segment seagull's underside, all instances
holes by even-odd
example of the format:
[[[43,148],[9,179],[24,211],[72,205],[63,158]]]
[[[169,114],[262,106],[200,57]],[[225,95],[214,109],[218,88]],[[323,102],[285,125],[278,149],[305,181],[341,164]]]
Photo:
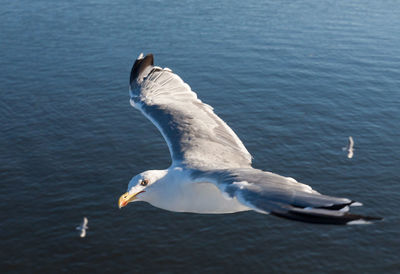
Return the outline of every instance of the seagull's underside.
[[[336,224],[366,223],[381,218],[351,214],[348,207],[361,204],[346,198],[339,198],[320,194],[309,186],[298,182],[294,179],[252,168],[251,163],[251,156],[241,141],[227,124],[214,113],[212,107],[201,102],[187,84],[177,75],[167,68],[161,68],[153,65],[153,55],[149,54],[145,58],[141,54],[132,67],[130,80],[130,103],[155,124],[167,142],[173,162],[170,168],[165,170],[152,170],[141,173],[132,178],[128,186],[128,192],[121,196],[119,202],[120,208],[132,201],[145,201],[159,208],[179,212],[212,213],[230,213],[247,210],[252,210],[294,220],[313,223]]]

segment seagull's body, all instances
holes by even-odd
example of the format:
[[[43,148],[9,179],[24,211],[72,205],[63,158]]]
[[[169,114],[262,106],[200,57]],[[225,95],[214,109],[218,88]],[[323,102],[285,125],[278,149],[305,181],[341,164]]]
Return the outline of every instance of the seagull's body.
[[[231,213],[250,209],[238,202],[237,199],[228,199],[222,195],[222,193],[214,184],[207,182],[202,183],[201,180],[197,182],[194,178],[191,170],[173,166],[164,171],[151,171],[154,173],[164,176],[158,180],[157,185],[152,191],[147,191],[141,194],[140,195],[140,199],[144,200],[156,207],[171,211],[180,212],[205,213]],[[164,199],[167,197],[174,197],[174,199]]]
[[[140,55],[132,68],[130,80],[130,101],[132,106],[140,110],[159,129],[167,143],[172,157],[172,164],[167,170],[150,170],[134,176],[128,186],[128,192],[121,196],[119,202],[120,208],[132,201],[145,201],[155,206],[166,210],[178,212],[209,213],[221,214],[250,210],[295,220],[316,223],[342,224],[366,222],[377,218],[352,214],[348,212],[349,206],[360,204],[346,198],[340,198],[323,195],[314,190],[310,186],[297,182],[295,179],[252,168],[251,163],[252,157],[241,141],[227,124],[214,113],[212,107],[201,102],[187,84],[169,69],[154,66],[152,54],[145,56]]]
[[[84,216],[82,224],[75,229],[80,230],[80,237],[83,238],[86,236],[86,231],[88,228],[87,223],[88,225],[88,219],[85,217]]]

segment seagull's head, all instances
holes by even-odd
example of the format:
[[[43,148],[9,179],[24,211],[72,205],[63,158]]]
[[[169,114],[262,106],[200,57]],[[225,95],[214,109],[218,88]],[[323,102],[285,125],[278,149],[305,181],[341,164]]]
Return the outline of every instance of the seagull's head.
[[[129,203],[133,201],[137,201],[144,200],[143,198],[150,193],[156,184],[160,182],[163,177],[168,173],[164,170],[150,170],[141,173],[133,177],[129,183],[127,192],[120,196],[119,201],[119,208],[125,207]]]

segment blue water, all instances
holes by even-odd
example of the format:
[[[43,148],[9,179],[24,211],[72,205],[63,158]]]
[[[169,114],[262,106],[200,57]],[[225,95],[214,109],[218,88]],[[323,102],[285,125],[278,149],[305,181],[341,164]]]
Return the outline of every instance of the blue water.
[[[117,272],[140,273],[168,272],[225,273],[231,272],[250,273],[398,273],[400,269],[400,70],[400,7],[397,1],[237,1],[128,1],[99,1],[2,0],[0,15],[0,209],[0,273]],[[128,82],[131,65],[139,52],[154,53],[156,65],[171,67],[234,129],[254,158],[254,167],[293,177],[325,194],[347,197],[364,203],[364,207],[354,209],[357,213],[384,216],[384,221],[368,226],[321,226],[293,222],[252,212],[223,215],[205,215],[166,212],[144,203],[132,204],[118,211],[117,201],[132,176],[147,169],[168,168],[170,158],[166,144],[154,126],[129,105]],[[81,239],[75,229],[84,216],[90,220],[87,238]],[[341,148],[346,145],[348,136],[353,136],[355,143],[355,157],[349,160]]]

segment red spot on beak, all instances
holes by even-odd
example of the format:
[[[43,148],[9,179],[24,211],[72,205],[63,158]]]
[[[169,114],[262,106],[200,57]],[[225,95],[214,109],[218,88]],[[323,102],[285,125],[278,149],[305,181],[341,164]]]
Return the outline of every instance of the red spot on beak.
[[[121,201],[120,208],[124,207],[129,203],[127,201],[123,201],[122,203]]]

